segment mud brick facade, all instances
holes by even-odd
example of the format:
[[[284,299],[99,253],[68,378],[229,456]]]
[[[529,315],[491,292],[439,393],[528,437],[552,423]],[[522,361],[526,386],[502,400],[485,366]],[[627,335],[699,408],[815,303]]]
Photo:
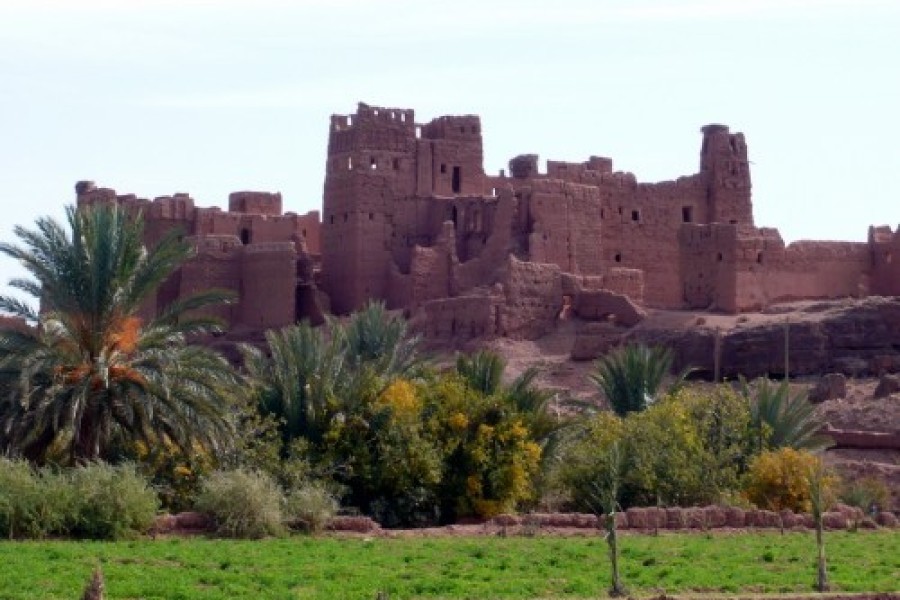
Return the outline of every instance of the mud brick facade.
[[[428,337],[439,339],[491,336],[534,337],[551,330],[560,314],[574,314],[588,320],[633,323],[646,308],[715,310],[732,313],[758,310],[789,300],[900,294],[900,228],[872,227],[867,242],[800,241],[786,246],[777,230],[754,225],[750,165],[745,137],[718,124],[703,126],[698,171],[673,181],[642,183],[632,174],[615,170],[612,159],[593,155],[580,164],[549,160],[542,172],[536,155],[524,154],[510,159],[508,169],[494,175],[484,172],[481,120],[475,115],[445,116],[418,124],[413,110],[359,105],[355,113],[330,117],[322,213],[284,213],[280,194],[238,191],[229,197],[229,209],[198,208],[186,193],[147,201],[82,182],[77,187],[79,204],[118,202],[144,211],[149,244],[176,226],[195,243],[199,254],[161,289],[155,303],[160,306],[185,293],[213,286],[236,290],[241,302],[220,310],[233,328],[257,331],[309,318],[318,323],[327,311],[345,315],[375,298],[406,312]]]

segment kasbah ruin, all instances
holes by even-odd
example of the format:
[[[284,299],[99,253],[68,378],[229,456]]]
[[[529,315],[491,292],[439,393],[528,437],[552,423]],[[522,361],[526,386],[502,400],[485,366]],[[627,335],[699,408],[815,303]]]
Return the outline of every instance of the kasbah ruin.
[[[161,307],[181,295],[212,287],[234,289],[240,301],[219,311],[229,325],[228,339],[259,339],[263,331],[307,319],[320,324],[326,314],[346,315],[375,298],[404,313],[428,342],[449,349],[472,340],[510,339],[533,340],[567,327],[573,359],[591,359],[626,337],[676,346],[678,361],[709,375],[784,375],[785,326],[791,326],[791,375],[835,371],[864,376],[900,370],[900,301],[900,243],[900,227],[871,226],[867,242],[805,241],[785,245],[777,229],[756,226],[753,219],[750,164],[745,136],[717,123],[703,127],[698,172],[671,181],[640,183],[634,174],[615,170],[612,159],[593,155],[580,164],[548,160],[543,172],[534,154],[512,157],[507,170],[491,176],[483,169],[482,128],[478,115],[444,116],[419,124],[413,110],[360,105],[354,114],[330,117],[322,210],[300,215],[284,210],[281,194],[246,191],[231,193],[227,209],[198,207],[187,193],[147,200],[81,181],[76,187],[78,205],[112,201],[144,211],[148,245],[176,226],[195,242],[199,254],[161,288],[155,303]],[[780,309],[783,303],[803,300],[801,308]],[[759,315],[750,328],[745,314]]]

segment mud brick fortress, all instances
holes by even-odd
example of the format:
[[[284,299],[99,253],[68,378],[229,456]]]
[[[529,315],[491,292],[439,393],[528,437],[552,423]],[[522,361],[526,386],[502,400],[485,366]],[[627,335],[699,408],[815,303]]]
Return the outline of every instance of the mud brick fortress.
[[[281,194],[246,192],[231,193],[228,210],[197,207],[186,193],[146,201],[81,181],[76,187],[79,205],[114,201],[144,211],[148,244],[176,226],[197,245],[198,255],[161,288],[156,303],[159,307],[186,293],[212,287],[235,289],[241,301],[219,311],[235,332],[257,332],[307,318],[318,324],[326,313],[347,314],[374,298],[404,311],[427,337],[437,340],[495,336],[536,337],[551,330],[561,315],[628,326],[641,319],[643,308],[709,310],[730,313],[756,311],[786,300],[900,295],[900,228],[871,227],[868,242],[803,241],[785,245],[776,229],[755,227],[752,214],[750,165],[745,137],[720,124],[703,127],[699,172],[671,181],[640,184],[632,173],[615,171],[611,159],[594,155],[581,164],[548,160],[543,173],[534,154],[516,155],[498,175],[484,173],[481,123],[478,116],[445,116],[417,124],[413,110],[373,107],[360,103],[355,114],[331,116],[322,213],[283,213]]]

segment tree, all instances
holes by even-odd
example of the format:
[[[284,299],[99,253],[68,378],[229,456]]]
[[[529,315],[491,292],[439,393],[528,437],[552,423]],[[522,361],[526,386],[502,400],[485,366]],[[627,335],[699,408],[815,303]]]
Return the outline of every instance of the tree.
[[[642,411],[659,398],[663,381],[670,371],[673,363],[673,355],[670,349],[656,346],[652,347],[640,344],[623,346],[602,357],[597,361],[594,372],[588,377],[607,399],[618,416],[625,416],[628,412]],[[690,371],[684,371],[676,377],[668,391],[678,388]]]
[[[741,377],[741,392],[749,403],[752,427],[756,435],[758,451],[788,447],[800,450],[816,450],[824,448],[831,440],[827,436],[820,434],[823,422],[816,412],[815,406],[809,402],[805,390],[792,395],[787,380],[777,384],[765,378],[758,380],[753,388]]]
[[[609,590],[610,597],[621,597],[627,593],[620,576],[616,513],[619,508],[619,495],[622,482],[623,456],[618,442],[614,442],[597,455],[597,461],[603,464],[602,476],[592,482],[593,492],[593,508],[606,532],[606,538],[610,558],[611,578],[611,586]]]
[[[331,335],[339,339],[347,363],[351,370],[359,372],[364,365],[369,367],[383,378],[388,380],[397,377],[415,377],[426,363],[420,351],[421,337],[409,333],[406,321],[400,316],[390,314],[382,301],[370,301],[359,311],[354,313],[345,327],[339,326],[335,320],[330,322]]]
[[[268,355],[250,344],[241,345],[245,369],[263,413],[275,415],[283,419],[283,432],[285,443],[299,436],[317,442],[327,428],[330,414],[342,383],[346,383],[344,358],[336,336],[326,339],[321,330],[313,328],[306,322],[289,326],[279,330],[270,330],[265,333],[268,349]]]
[[[829,588],[824,542],[823,525],[823,514],[828,508],[831,500],[830,483],[831,478],[827,472],[820,458],[810,467],[807,476],[808,491],[816,532],[817,554],[817,573],[815,589],[820,592],[826,592]]]
[[[51,218],[38,218],[34,231],[18,226],[14,230],[22,245],[0,243],[0,252],[18,261],[31,277],[13,279],[9,284],[40,302],[40,312],[14,297],[0,296],[0,309],[35,325],[23,330],[0,328],[0,443],[9,451],[38,461],[54,459],[77,464],[108,457],[113,444],[141,439],[149,443],[164,439],[189,452],[197,442],[213,452],[231,437],[228,394],[237,387],[235,374],[223,356],[207,348],[188,344],[190,337],[217,331],[218,321],[202,315],[202,309],[231,299],[225,292],[209,291],[175,301],[154,318],[144,320],[141,307],[194,250],[173,231],[150,251],[142,244],[143,220],[114,204],[77,209],[67,208],[67,228]]]

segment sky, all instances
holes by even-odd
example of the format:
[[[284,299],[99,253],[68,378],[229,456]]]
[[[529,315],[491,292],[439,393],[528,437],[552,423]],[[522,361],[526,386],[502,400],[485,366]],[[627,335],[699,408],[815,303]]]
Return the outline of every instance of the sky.
[[[286,209],[300,213],[321,208],[329,115],[352,113],[358,103],[415,109],[419,123],[444,114],[479,114],[482,119],[486,171],[496,174],[514,154],[537,153],[544,159],[584,161],[592,154],[613,157],[615,169],[634,172],[639,181],[660,181],[697,171],[702,125],[721,122],[745,134],[750,154],[756,224],[779,228],[786,241],[809,239],[866,240],[869,224],[899,225],[900,137],[900,0],[540,0],[493,1],[231,0],[0,0],[0,179],[3,207],[0,240],[12,241],[14,224],[30,226],[39,215],[61,216],[74,197],[74,182],[84,179],[145,198],[188,191],[200,206],[226,206],[229,192],[239,190],[281,191]],[[0,261],[0,282],[21,274],[6,258]]]

